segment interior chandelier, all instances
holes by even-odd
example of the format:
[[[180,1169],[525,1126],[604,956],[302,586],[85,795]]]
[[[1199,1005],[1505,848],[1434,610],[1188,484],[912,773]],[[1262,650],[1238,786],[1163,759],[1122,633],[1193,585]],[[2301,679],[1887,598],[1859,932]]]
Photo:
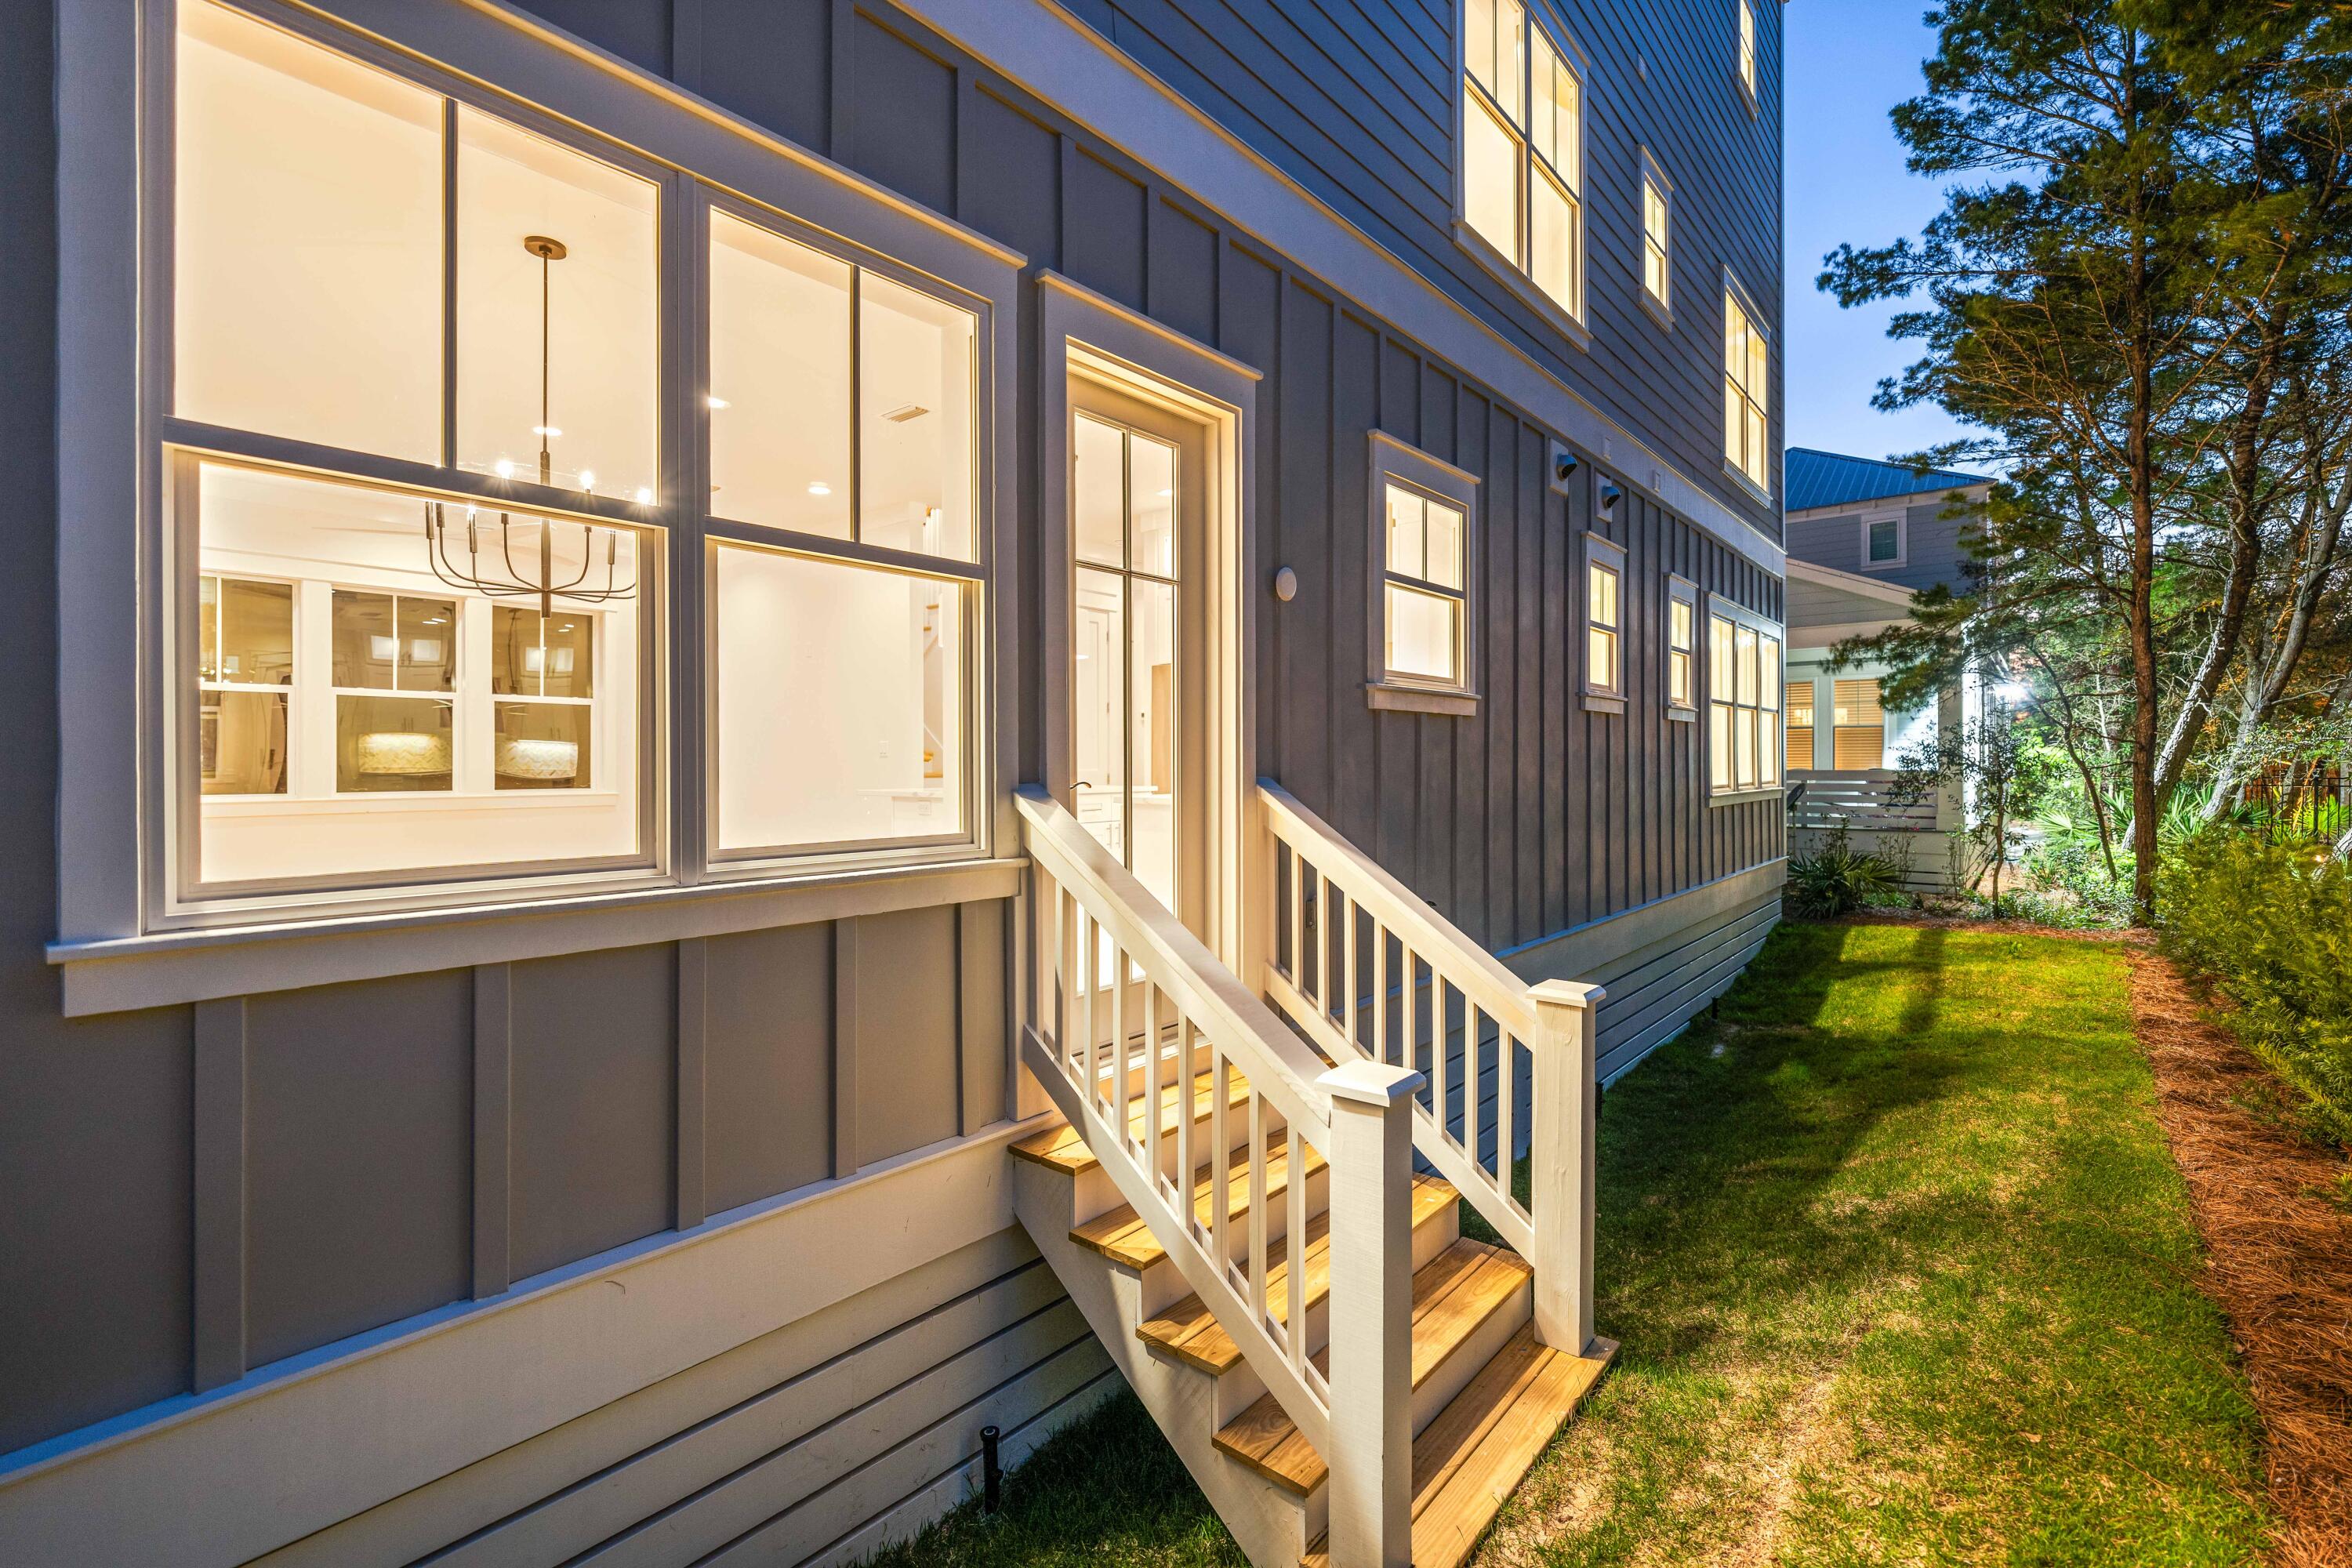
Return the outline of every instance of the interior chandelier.
[[[569,581],[556,582],[552,547],[557,525],[553,519],[539,517],[538,571],[533,577],[518,569],[511,555],[512,516],[503,509],[498,514],[496,548],[487,552],[482,535],[489,525],[468,504],[463,522],[467,564],[461,569],[449,555],[446,503],[436,501],[424,505],[427,565],[443,584],[495,598],[538,597],[541,615],[552,614],[551,600],[558,595],[592,604],[634,598],[637,589],[635,571],[625,584],[616,576],[620,529],[582,522],[583,546],[579,572]],[[551,485],[550,363],[551,262],[565,258],[569,248],[559,239],[535,235],[524,237],[523,247],[541,262],[541,417],[536,431],[541,438],[538,475],[541,485]],[[604,534],[604,579],[601,586],[589,586],[599,533]],[[506,575],[484,570],[487,552]]]

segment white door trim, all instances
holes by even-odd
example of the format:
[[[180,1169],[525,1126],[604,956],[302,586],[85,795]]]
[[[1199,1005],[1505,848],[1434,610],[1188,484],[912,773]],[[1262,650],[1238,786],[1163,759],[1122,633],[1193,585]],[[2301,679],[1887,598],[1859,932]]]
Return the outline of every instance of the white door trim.
[[[1045,784],[1057,801],[1072,803],[1073,762],[1069,697],[1071,563],[1069,544],[1070,378],[1075,373],[1200,424],[1207,438],[1208,480],[1206,581],[1212,634],[1205,677],[1213,707],[1207,815],[1213,860],[1209,868],[1208,946],[1237,973],[1251,973],[1260,921],[1250,879],[1252,847],[1256,844],[1254,658],[1257,595],[1252,591],[1257,371],[1049,270],[1039,277],[1041,342],[1039,383],[1040,661]]]

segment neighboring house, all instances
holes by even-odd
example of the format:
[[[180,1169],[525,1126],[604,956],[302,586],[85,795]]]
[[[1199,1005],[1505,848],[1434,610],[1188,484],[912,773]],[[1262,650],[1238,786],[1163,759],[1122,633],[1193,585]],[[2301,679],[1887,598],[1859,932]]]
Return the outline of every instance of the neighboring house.
[[[922,1524],[1113,1389],[1132,1384],[1256,1563],[1454,1563],[1606,1361],[1590,1292],[1596,1093],[1727,986],[1778,919],[1781,878],[1780,6],[1759,0],[61,0],[5,8],[6,459],[15,518],[0,1075],[0,1563],[846,1563]],[[1517,1251],[1458,1237],[1458,1191]],[[1534,1197],[1508,1195],[1511,1152],[1533,1154]]]
[[[1891,800],[1887,787],[1906,752],[1935,741],[1941,726],[1963,723],[1978,708],[1975,681],[1964,680],[1945,690],[1936,706],[1896,711],[1881,701],[1885,664],[1868,658],[1832,668],[1831,650],[1845,638],[1874,635],[1907,621],[1913,594],[1941,585],[1965,592],[1968,555],[1961,534],[1980,521],[1990,481],[1983,477],[1793,447],[1786,450],[1788,771],[1792,787],[1791,850],[1801,854],[1843,822],[1861,846],[1898,860],[1916,890],[1942,890],[1952,875],[1947,840],[1934,836],[1963,826],[1958,795],[1948,790],[1920,803]]]

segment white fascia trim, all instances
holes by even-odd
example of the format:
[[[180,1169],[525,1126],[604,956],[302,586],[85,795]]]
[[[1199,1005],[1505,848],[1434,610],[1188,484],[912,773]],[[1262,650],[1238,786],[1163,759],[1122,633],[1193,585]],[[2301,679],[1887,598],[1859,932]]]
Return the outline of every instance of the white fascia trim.
[[[1785,575],[1789,578],[1900,606],[1907,612],[1913,596],[1910,589],[1888,584],[1879,579],[1827,566],[1791,556],[1785,563]]]
[[[1896,620],[1829,624],[1788,627],[1784,645],[1787,659],[1793,662],[1809,656],[1824,658],[1835,645],[1850,637],[1879,635],[1906,622]]]
[[[1808,521],[1847,517],[1858,517],[1865,513],[1907,508],[1948,499],[1957,489],[1971,505],[1982,506],[1989,500],[1990,480],[1963,486],[1948,486],[1893,495],[1873,497],[1805,509],[1786,510],[1784,522]]]
[[[1631,482],[1769,572],[1782,571],[1782,547],[1667,462],[1500,333],[1053,0],[898,0],[899,7],[1136,160],[1213,206],[1226,220],[1439,355],[1474,375],[1568,439],[1600,456]]]

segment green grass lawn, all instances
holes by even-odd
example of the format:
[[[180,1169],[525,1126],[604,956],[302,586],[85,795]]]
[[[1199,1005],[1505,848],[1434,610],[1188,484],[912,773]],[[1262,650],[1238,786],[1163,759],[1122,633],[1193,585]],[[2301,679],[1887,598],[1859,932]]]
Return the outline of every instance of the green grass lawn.
[[[1612,1089],[1602,1121],[1598,1321],[1624,1347],[1614,1370],[1507,1508],[1477,1559],[1481,1563],[2233,1563],[2257,1559],[2267,1530],[2257,1422],[2218,1314],[2193,1284],[2199,1256],[2184,1191],[2153,1116],[2150,1074],[2131,1037],[2124,954],[2107,944],[1940,929],[1790,925],[1780,930],[1723,1006]],[[1006,1515],[989,1522],[965,1511],[887,1560],[898,1563],[1203,1563],[1240,1560],[1139,1407],[1126,1395],[1042,1451],[1013,1479]]]

